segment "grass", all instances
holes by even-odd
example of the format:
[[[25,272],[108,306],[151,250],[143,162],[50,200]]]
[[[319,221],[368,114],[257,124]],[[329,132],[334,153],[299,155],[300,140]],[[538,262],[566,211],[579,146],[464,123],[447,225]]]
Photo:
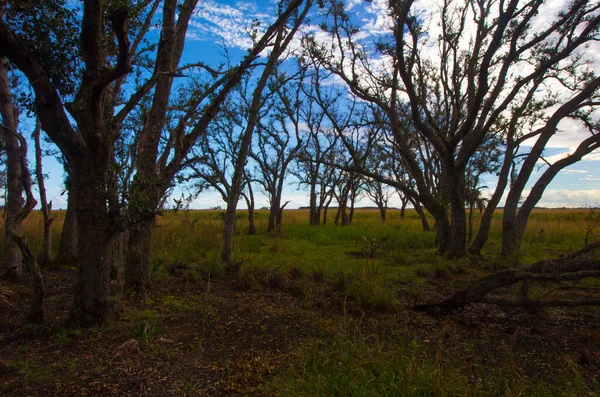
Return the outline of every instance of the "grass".
[[[556,376],[553,382],[548,383],[546,379],[538,378],[530,379],[520,373],[509,348],[505,348],[502,359],[490,366],[479,359],[467,361],[453,357],[451,350],[445,348],[442,340],[436,341],[411,339],[397,333],[378,334],[374,333],[364,334],[359,327],[341,330],[328,341],[316,340],[303,350],[294,364],[282,369],[271,386],[278,395],[295,396],[478,396],[554,396],[593,395],[594,388],[582,381],[576,366],[569,367]]]

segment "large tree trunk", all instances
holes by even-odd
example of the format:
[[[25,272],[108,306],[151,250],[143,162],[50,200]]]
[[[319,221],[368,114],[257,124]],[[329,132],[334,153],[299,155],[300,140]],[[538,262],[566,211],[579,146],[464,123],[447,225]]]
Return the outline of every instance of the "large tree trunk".
[[[125,259],[127,239],[128,232],[124,231],[118,231],[112,239],[109,252],[111,296],[117,298],[122,296],[124,288],[124,279]]]
[[[460,170],[454,170],[451,175],[452,177],[451,182],[449,185],[450,201],[451,219],[450,240],[445,252],[451,258],[459,258],[464,256],[466,252],[466,239],[467,225],[465,205],[464,171]]]
[[[77,221],[78,247],[77,276],[74,292],[74,306],[71,314],[72,318],[84,327],[100,324],[110,319],[113,313],[113,307],[110,297],[110,270],[109,255],[112,236],[107,210],[106,197],[106,177],[108,170],[108,162],[106,156],[93,152],[88,154],[74,171],[73,178],[76,200],[75,210]]]
[[[276,230],[277,226],[277,218],[280,211],[281,198],[275,195],[272,195],[271,200],[271,204],[270,208],[268,225],[267,232],[272,232]]]
[[[73,190],[72,183],[69,183],[68,198],[67,208],[63,225],[59,247],[56,259],[57,264],[71,266],[77,264],[77,224],[75,210],[75,206],[76,196]]]
[[[221,254],[221,260],[231,272],[237,272],[236,265],[232,263],[232,254],[236,223],[236,218],[237,202],[241,193],[240,187],[232,183],[231,191],[227,202],[227,206],[225,214],[223,232],[223,246]],[[235,174],[233,180],[236,181]]]
[[[256,234],[256,230],[255,221],[254,222],[255,215],[254,204],[251,205],[253,206],[249,206],[248,211],[248,235],[252,235]]]
[[[143,297],[147,297],[151,287],[151,269],[152,239],[155,223],[155,217],[150,217],[141,221],[128,230],[127,251],[125,255],[125,287],[126,291],[137,292]]]
[[[18,126],[18,111],[14,106],[11,98],[7,71],[4,65],[4,59],[0,57],[0,111],[3,121],[3,135],[6,154],[6,166],[7,170],[5,210],[5,218],[14,217],[21,209],[23,205],[23,192],[21,180],[22,174],[20,163],[21,152],[20,152],[18,139],[16,135]],[[16,280],[22,277],[23,269],[21,249],[11,237],[8,228],[8,223],[5,221],[4,252],[4,260],[3,273],[6,278]],[[14,225],[13,231],[16,235],[20,235],[21,231],[21,221],[19,220]]]

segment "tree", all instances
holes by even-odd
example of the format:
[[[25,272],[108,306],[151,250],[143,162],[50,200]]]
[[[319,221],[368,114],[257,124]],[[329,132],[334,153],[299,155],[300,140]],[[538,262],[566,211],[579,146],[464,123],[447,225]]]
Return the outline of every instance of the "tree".
[[[4,59],[0,57],[0,113],[2,117],[2,134],[6,156],[6,187],[7,191],[5,205],[6,216],[14,218],[15,222],[12,226],[15,234],[20,234],[21,224],[15,216],[21,211],[23,203],[23,193],[21,181],[22,173],[20,162],[21,152],[19,146],[18,132],[19,110],[15,107],[12,97],[7,67]],[[8,229],[9,225],[5,222],[4,257],[4,277],[15,280],[21,279],[23,271],[21,250],[11,236]]]
[[[417,13],[412,0],[389,3],[389,28],[375,47],[366,45],[372,38],[365,38],[339,3],[331,2],[329,25],[324,26],[330,34],[332,44],[308,42],[308,49],[320,64],[341,78],[356,96],[375,105],[385,116],[417,187],[419,200],[436,219],[436,230],[440,251],[454,257],[464,255],[466,248],[466,217],[465,206],[467,168],[470,160],[489,136],[506,137],[507,156],[514,156],[513,149],[527,139],[537,138],[530,161],[522,163],[520,183],[524,184],[531,174],[532,168],[560,121],[595,106],[595,76],[587,67],[582,51],[587,44],[597,40],[600,17],[597,3],[578,0],[564,5],[552,22],[536,28],[549,11],[542,0],[527,2],[513,0],[505,2],[483,1],[444,1],[439,6],[439,13]],[[427,189],[426,181],[419,163],[410,159],[410,139],[415,133],[440,162],[439,189],[442,195],[435,195]],[[425,28],[428,24],[439,27],[439,35],[428,35]],[[511,223],[512,207],[506,221],[508,231]],[[518,186],[514,184],[513,196],[520,195]],[[529,125],[529,134],[517,128]],[[550,81],[560,81],[561,88],[556,88]],[[562,103],[562,111],[552,111]],[[541,193],[547,184],[542,183],[539,187]],[[570,159],[577,161],[578,154]]]
[[[301,137],[300,127],[302,122],[301,109],[302,93],[301,86],[303,82],[305,70],[300,69],[297,74],[293,73],[289,75],[284,72],[276,70],[273,74],[273,83],[270,88],[276,97],[275,103],[266,119],[257,129],[256,146],[250,151],[250,155],[254,160],[258,167],[257,180],[269,199],[270,211],[267,232],[280,231],[281,227],[283,210],[287,203],[282,204],[282,197],[289,166],[297,157],[305,143]]]
[[[42,55],[29,45],[4,21],[0,21],[0,37],[4,44],[0,50],[26,77],[35,94],[35,109],[42,127],[59,148],[71,166],[76,200],[75,210],[78,230],[78,272],[74,295],[72,317],[83,325],[90,325],[105,321],[112,315],[112,306],[109,296],[109,265],[107,261],[107,247],[113,234],[113,224],[107,214],[106,195],[107,176],[112,159],[113,142],[118,133],[106,122],[104,105],[110,94],[111,83],[125,76],[130,71],[129,44],[127,33],[128,8],[110,10],[109,20],[118,43],[118,54],[111,63],[106,46],[106,27],[104,21],[107,10],[102,1],[86,0],[83,5],[81,25],[80,49],[84,59],[83,76],[73,101],[68,106],[59,92],[59,86],[50,78],[51,74],[44,65]],[[66,107],[78,126],[76,130],[72,125],[66,111]]]
[[[377,180],[370,178],[365,178],[364,186],[363,190],[368,197],[375,203],[380,213],[380,219],[382,223],[385,223],[389,199],[392,197],[392,191],[387,185],[379,180]],[[379,169],[384,168],[381,172],[383,174],[389,171],[386,170],[387,155],[380,144],[375,144],[374,148],[366,160],[365,168],[370,169]],[[404,217],[404,206],[401,211],[401,217]],[[392,178],[391,174],[386,176],[386,178]]]
[[[311,226],[321,225],[321,214],[323,214],[323,224],[326,224],[326,211],[333,198],[333,190],[336,170],[332,160],[333,152],[338,143],[336,134],[327,124],[327,118],[324,111],[320,109],[319,104],[315,101],[317,85],[321,82],[316,73],[310,73],[309,62],[299,57],[298,62],[300,68],[309,68],[307,77],[301,86],[304,96],[300,109],[302,119],[305,125],[304,139],[305,143],[298,153],[295,165],[290,171],[298,180],[298,186],[307,186],[309,191],[309,222]]]
[[[10,130],[8,132],[14,135],[18,142],[19,155],[18,158],[19,162],[15,166],[20,168],[20,180],[26,199],[21,209],[16,214],[8,214],[6,220],[8,236],[13,240],[20,250],[31,276],[33,292],[31,302],[26,318],[26,322],[41,324],[44,322],[43,304],[44,296],[44,287],[41,272],[35,256],[32,252],[26,240],[16,228],[31,212],[37,203],[33,195],[31,187],[31,178],[27,164],[27,144],[25,138],[16,131]],[[3,130],[8,130],[8,127],[2,126]]]
[[[188,171],[185,176],[185,180],[191,181],[193,185],[192,189],[199,194],[199,193],[208,189],[214,189],[219,193],[224,202],[228,202],[232,189],[232,181],[234,174],[234,169],[242,141],[243,133],[247,119],[244,110],[247,104],[244,100],[251,76],[247,76],[241,85],[222,107],[221,111],[213,121],[205,134],[201,136],[192,152]],[[255,234],[256,230],[254,223],[254,196],[252,186],[252,179],[246,169],[245,171],[242,195],[246,201],[248,208],[249,234]]]
[[[234,175],[232,181],[232,190],[227,205],[223,235],[223,246],[221,258],[230,270],[237,271],[237,265],[232,262],[232,250],[235,227],[235,220],[237,205],[242,189],[242,182],[246,176],[245,167],[251,144],[254,131],[258,126],[261,107],[264,102],[263,93],[271,76],[275,69],[280,58],[284,53],[303,22],[312,5],[312,1],[308,0],[302,9],[296,9],[295,16],[285,11],[280,15],[281,24],[277,25],[277,29],[271,51],[255,86],[247,110],[248,120],[242,136],[242,141],[234,169]],[[288,17],[291,21],[291,28],[286,28],[283,24],[288,22]],[[296,7],[300,6],[301,2],[297,2]],[[281,19],[286,13],[286,17]]]
[[[135,227],[129,231],[127,261],[126,282],[129,287],[145,295],[151,284],[150,273],[151,265],[150,248],[156,212],[166,193],[173,183],[175,176],[185,167],[190,151],[200,136],[204,134],[226,99],[246,74],[253,69],[261,53],[269,47],[278,48],[277,40],[288,21],[297,15],[303,3],[310,9],[310,1],[296,0],[279,4],[278,17],[265,31],[260,37],[255,37],[254,45],[238,65],[225,71],[220,71],[209,68],[202,63],[196,64],[207,70],[214,80],[206,84],[194,84],[173,114],[173,125],[164,140],[165,144],[160,148],[161,137],[165,131],[166,112],[169,107],[169,95],[173,86],[172,80],[176,73],[182,50],[189,17],[197,0],[185,2],[185,6],[178,10],[174,1],[163,11],[163,15],[168,16],[168,24],[163,26],[163,40],[159,46],[156,61],[156,86],[147,124],[140,134],[136,162],[136,171],[131,189],[129,214],[135,221]],[[241,179],[233,177],[232,200],[239,196],[237,185]]]

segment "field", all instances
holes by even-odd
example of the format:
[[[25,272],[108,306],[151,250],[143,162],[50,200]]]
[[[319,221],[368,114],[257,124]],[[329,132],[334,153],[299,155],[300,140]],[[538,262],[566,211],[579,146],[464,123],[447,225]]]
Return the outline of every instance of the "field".
[[[240,212],[233,258],[242,265],[239,275],[226,275],[219,260],[222,220],[221,211],[182,211],[164,214],[158,221],[153,248],[153,290],[148,300],[128,293],[119,303],[121,318],[99,328],[84,329],[65,326],[75,273],[71,267],[44,268],[47,324],[43,327],[21,326],[30,293],[27,285],[11,285],[10,306],[0,307],[0,395],[15,396],[175,396],[179,395],[338,396],[600,396],[600,311],[597,307],[524,309],[475,304],[451,316],[433,317],[410,309],[415,304],[438,302],[491,272],[566,254],[583,247],[588,210],[539,210],[532,214],[520,257],[499,257],[501,213],[497,213],[484,258],[447,259],[438,255],[433,245],[433,232],[423,232],[417,214],[411,211],[401,220],[398,211],[389,211],[387,224],[380,224],[377,210],[358,210],[351,225],[309,227],[307,210],[285,210],[282,231],[276,235],[265,234],[268,213],[259,210],[256,218],[258,235],[248,236],[244,211]],[[600,289],[600,279],[589,279],[576,285],[564,284],[559,287],[541,284],[533,287],[532,294],[539,296],[565,296],[574,287]],[[40,250],[42,223],[40,213],[34,213],[23,229],[34,250]],[[53,229],[56,250],[63,214],[59,212]],[[503,294],[516,293],[508,288]]]

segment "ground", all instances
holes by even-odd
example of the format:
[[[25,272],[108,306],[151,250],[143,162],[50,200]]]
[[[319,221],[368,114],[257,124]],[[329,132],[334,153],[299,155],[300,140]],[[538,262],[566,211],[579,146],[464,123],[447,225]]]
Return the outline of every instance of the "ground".
[[[402,341],[409,341],[415,354],[429,356],[456,366],[457,360],[470,367],[472,382],[479,378],[477,372],[500,366],[506,371],[500,377],[519,377],[553,383],[560,377],[583,383],[576,388],[595,395],[600,373],[600,317],[596,311],[558,309],[530,312],[517,309],[506,311],[490,305],[472,305],[461,313],[447,318],[436,318],[406,309],[415,299],[414,292],[404,291],[399,296],[405,307],[392,310],[362,310],[357,304],[326,286],[326,281],[310,279],[310,275],[291,275],[314,285],[311,297],[289,282],[259,282],[249,285],[242,279],[229,276],[191,280],[180,273],[159,281],[150,298],[144,302],[134,295],[122,301],[122,318],[102,327],[92,329],[64,328],[75,271],[68,269],[47,269],[45,273],[47,293],[45,310],[47,322],[42,328],[30,326],[20,327],[29,294],[26,286],[17,286],[10,298],[12,306],[0,310],[0,394],[10,396],[87,396],[274,395],[301,394],[278,384],[277,377],[290,375],[290,369],[303,360],[304,351],[319,342],[326,346],[342,335],[358,332],[362,335],[401,335]],[[443,278],[433,281],[426,299],[433,299],[449,288]],[[570,395],[570,385],[563,384],[564,395]]]

